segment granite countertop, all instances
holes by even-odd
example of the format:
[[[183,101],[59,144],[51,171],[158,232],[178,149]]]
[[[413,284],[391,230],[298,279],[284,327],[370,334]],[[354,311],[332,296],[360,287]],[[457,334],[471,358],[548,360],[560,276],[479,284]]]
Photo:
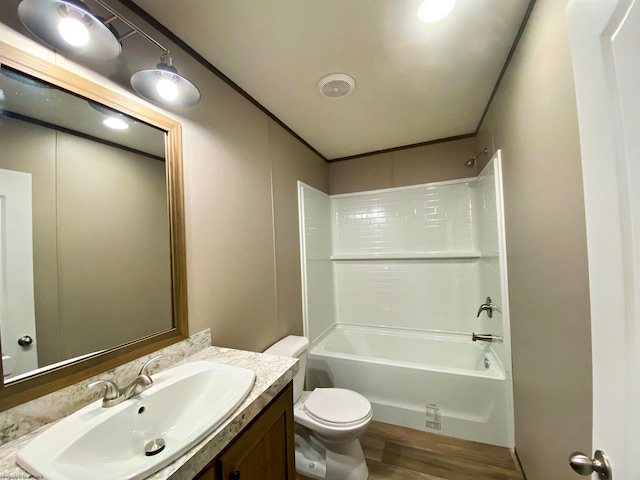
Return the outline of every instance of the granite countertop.
[[[203,360],[252,369],[256,374],[254,386],[245,400],[220,426],[185,454],[163,469],[148,478],[154,480],[191,480],[215,458],[286,386],[293,378],[299,367],[296,359],[217,347],[210,347],[180,362]],[[1,446],[0,447],[0,478],[33,478],[15,464],[16,453],[33,438],[51,426],[51,423]]]

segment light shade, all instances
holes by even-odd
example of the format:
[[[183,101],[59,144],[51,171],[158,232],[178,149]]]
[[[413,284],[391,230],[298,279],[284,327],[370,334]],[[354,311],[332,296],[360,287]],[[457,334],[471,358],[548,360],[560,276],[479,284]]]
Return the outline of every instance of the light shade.
[[[23,24],[36,36],[55,49],[74,56],[88,59],[105,60],[113,59],[121,53],[122,47],[112,28],[104,24],[98,17],[94,16],[82,2],[75,0],[22,0],[18,7],[18,14]]]
[[[184,77],[178,74],[176,68],[167,63],[161,62],[155,68],[139,71],[133,74],[131,78],[131,86],[142,96],[154,103],[161,105],[173,107],[183,107],[192,105],[198,102],[201,96],[199,90],[194,84]]]
[[[109,128],[119,130],[124,130],[129,128],[129,123],[132,123],[132,119],[124,114],[91,100],[86,100],[89,106],[104,116],[102,123]]]

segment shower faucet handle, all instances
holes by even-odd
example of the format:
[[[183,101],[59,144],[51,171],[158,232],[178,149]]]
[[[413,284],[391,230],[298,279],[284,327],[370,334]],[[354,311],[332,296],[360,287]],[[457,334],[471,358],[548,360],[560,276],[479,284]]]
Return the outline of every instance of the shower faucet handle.
[[[477,313],[477,317],[480,317],[480,314],[484,311],[486,311],[489,318],[492,318],[494,309],[497,308],[492,302],[491,298],[490,297],[486,297],[486,303],[480,305],[479,309]]]

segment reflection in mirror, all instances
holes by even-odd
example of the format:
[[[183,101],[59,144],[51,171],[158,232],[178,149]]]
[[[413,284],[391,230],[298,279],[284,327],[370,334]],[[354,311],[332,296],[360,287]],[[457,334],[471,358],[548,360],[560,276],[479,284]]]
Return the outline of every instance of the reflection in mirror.
[[[38,372],[117,347],[173,328],[171,252],[165,160],[165,131],[4,65],[0,72],[0,243],[0,331],[4,384],[10,384]]]

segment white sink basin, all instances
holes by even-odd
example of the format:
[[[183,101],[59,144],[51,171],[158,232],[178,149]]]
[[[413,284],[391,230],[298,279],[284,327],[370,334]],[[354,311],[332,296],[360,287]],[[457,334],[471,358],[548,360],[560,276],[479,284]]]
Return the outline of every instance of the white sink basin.
[[[99,400],[65,418],[35,438],[17,453],[17,464],[35,476],[42,476],[48,480],[113,480],[122,479],[135,480],[145,478],[166,466],[191,448],[224,421],[247,396],[255,381],[255,373],[247,369],[202,361],[182,365],[152,376],[154,383],[148,390],[114,407],[104,408]],[[162,439],[166,447],[152,456],[145,455],[145,445],[156,439]]]

